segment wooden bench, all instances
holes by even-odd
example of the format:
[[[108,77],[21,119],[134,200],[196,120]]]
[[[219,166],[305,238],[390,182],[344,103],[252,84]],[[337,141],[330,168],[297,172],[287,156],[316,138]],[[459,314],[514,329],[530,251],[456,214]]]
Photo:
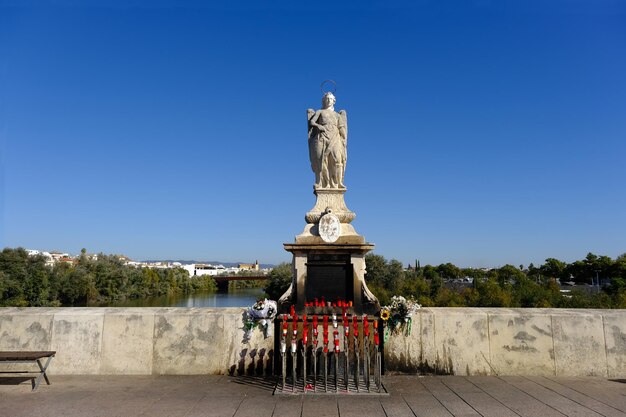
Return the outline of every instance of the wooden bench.
[[[46,371],[52,359],[55,355],[57,351],[0,351],[0,363],[14,364],[35,363],[37,364],[40,370],[38,371],[0,371],[0,373],[35,373],[39,374],[37,377],[32,379],[32,391],[36,390],[40,383],[42,378],[44,379],[49,386],[50,382],[46,373]],[[42,364],[42,359],[46,359],[45,364]]]

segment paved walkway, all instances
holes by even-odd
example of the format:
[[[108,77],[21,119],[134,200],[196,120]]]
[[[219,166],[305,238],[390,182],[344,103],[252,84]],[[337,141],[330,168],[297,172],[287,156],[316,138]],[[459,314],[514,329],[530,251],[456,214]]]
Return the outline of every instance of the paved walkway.
[[[391,395],[384,397],[295,395],[291,396],[273,396],[273,383],[262,380],[221,376],[51,376],[52,386],[42,385],[37,391],[31,392],[28,380],[17,386],[14,379],[0,378],[0,417],[38,416],[47,417],[101,416],[148,417],[245,416],[314,417],[337,416],[379,417],[402,416],[490,416],[497,417],[520,416],[587,416],[626,417],[626,380],[608,380],[604,378],[511,377],[405,376],[385,376],[384,382]]]

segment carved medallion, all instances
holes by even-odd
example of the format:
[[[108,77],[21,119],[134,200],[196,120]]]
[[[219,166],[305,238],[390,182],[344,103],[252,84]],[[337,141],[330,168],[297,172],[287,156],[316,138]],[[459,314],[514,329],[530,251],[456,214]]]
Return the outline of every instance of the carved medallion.
[[[341,233],[341,224],[339,219],[336,215],[331,213],[327,213],[321,217],[318,227],[319,227],[319,234],[323,241],[328,243],[332,243],[336,241],[339,237]]]

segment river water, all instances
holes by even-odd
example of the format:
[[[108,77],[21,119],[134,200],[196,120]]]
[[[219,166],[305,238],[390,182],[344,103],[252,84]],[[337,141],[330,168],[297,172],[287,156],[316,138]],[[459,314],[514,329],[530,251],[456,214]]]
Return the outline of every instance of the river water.
[[[134,299],[99,305],[103,307],[245,307],[250,306],[255,303],[258,299],[263,298],[264,292],[262,288],[243,288],[241,289],[231,289],[227,292],[199,292],[191,294],[172,296],[164,296],[141,299]]]

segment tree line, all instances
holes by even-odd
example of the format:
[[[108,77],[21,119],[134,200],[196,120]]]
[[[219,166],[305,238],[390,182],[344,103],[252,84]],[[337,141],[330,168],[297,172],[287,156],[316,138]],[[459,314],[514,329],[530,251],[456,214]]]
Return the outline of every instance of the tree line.
[[[163,295],[184,294],[202,290],[213,291],[217,288],[214,280],[209,276],[190,277],[188,272],[181,268],[156,269],[150,268],[140,268],[123,264],[119,256],[99,254],[96,259],[87,256],[84,248],[73,263],[58,262],[51,266],[46,265],[46,258],[41,255],[30,256],[23,248],[5,248],[0,254],[0,306],[65,306],[94,304],[136,298],[145,298]]]
[[[458,267],[450,263],[420,266],[418,262],[406,268],[397,260],[387,260],[383,256],[372,254],[366,256],[367,273],[366,278],[367,285],[383,304],[388,304],[392,295],[412,297],[424,306],[534,307],[603,308],[626,308],[626,253],[614,259],[589,253],[584,259],[568,263],[549,257],[541,266],[527,265],[529,267],[508,265],[488,270]],[[58,306],[87,305],[129,299],[217,290],[215,282],[209,275],[191,277],[183,268],[153,269],[125,265],[118,256],[99,254],[95,260],[87,255],[84,249],[73,263],[59,262],[49,267],[42,255],[29,256],[26,250],[5,248],[0,254],[0,306]],[[285,263],[277,266],[268,275],[265,290],[269,298],[276,300],[285,292],[291,281],[291,265]],[[561,293],[557,280],[582,284],[601,283],[599,292],[574,289],[568,294]],[[457,285],[453,282],[469,277],[473,284]],[[249,281],[237,285],[258,285],[265,281]]]
[[[552,258],[546,259],[545,263],[537,267],[530,263],[529,267],[508,265],[487,270],[468,268],[460,268],[450,263],[420,266],[418,262],[406,268],[398,260],[386,260],[383,256],[372,254],[366,256],[367,273],[365,277],[367,285],[383,305],[388,304],[392,295],[401,295],[414,298],[422,306],[457,307],[491,307],[584,308],[626,308],[626,253],[614,259],[589,253],[585,259],[568,263]],[[291,268],[289,264],[282,264],[270,271],[266,292],[270,298],[277,299],[287,288],[291,280]],[[599,292],[574,288],[568,293],[562,293],[557,281],[579,284],[601,283]],[[466,277],[471,284],[459,285],[458,281]]]

